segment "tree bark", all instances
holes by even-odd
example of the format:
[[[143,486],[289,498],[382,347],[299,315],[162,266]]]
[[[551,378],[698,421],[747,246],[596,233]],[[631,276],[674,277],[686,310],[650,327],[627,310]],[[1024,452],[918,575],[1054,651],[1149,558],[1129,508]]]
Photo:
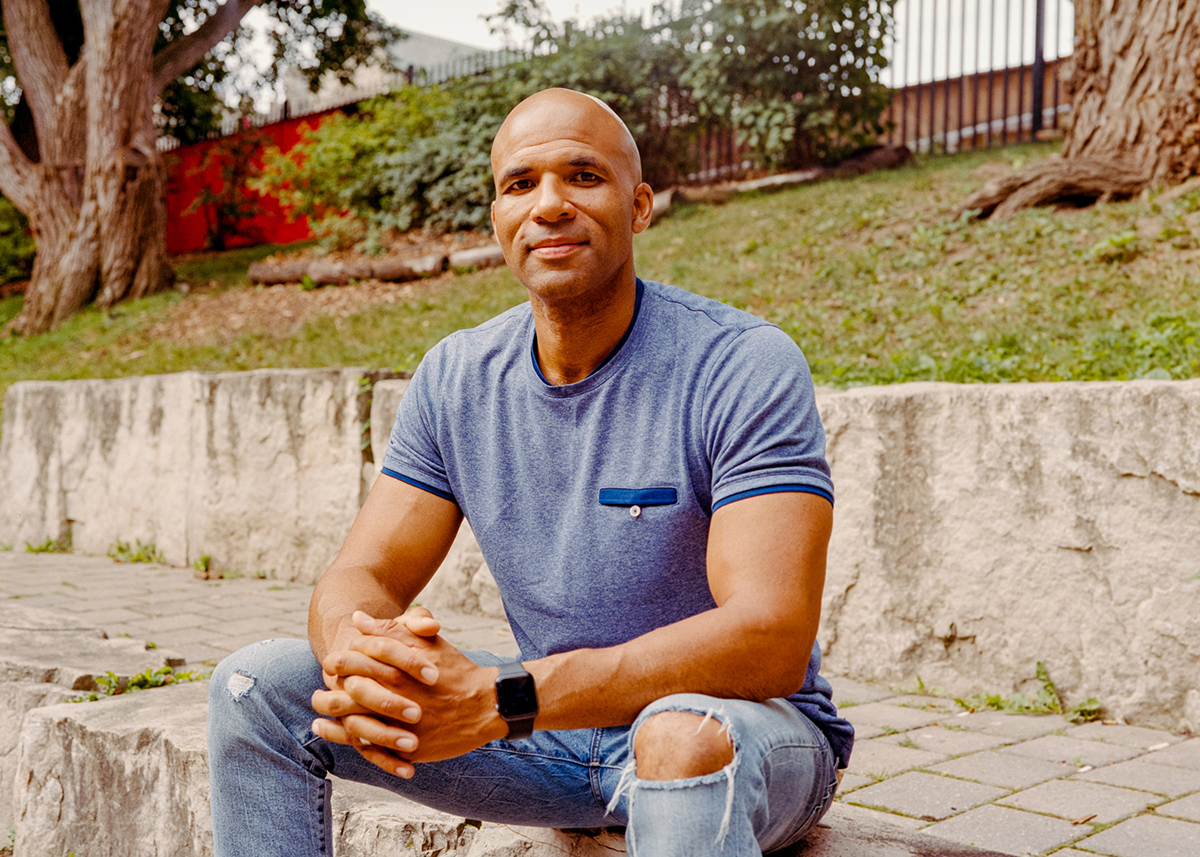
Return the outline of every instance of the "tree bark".
[[[1004,217],[1021,208],[1069,199],[1073,202],[1127,198],[1151,184],[1174,184],[1200,172],[1200,0],[1076,0],[1077,48],[1070,61],[1067,88],[1072,103],[1062,160],[1035,164],[1000,182],[993,182],[963,202],[961,209]]]
[[[260,0],[226,0],[202,26],[155,57],[153,50],[156,34],[170,0],[79,0],[85,43],[78,59],[70,66],[45,0],[0,0],[11,56],[37,132],[37,158],[24,154],[6,125],[0,121],[0,191],[29,217],[38,251],[22,311],[10,325],[20,333],[33,334],[49,330],[92,301],[103,307],[158,291],[168,286],[174,277],[166,247],[166,169],[156,146],[157,132],[153,124],[153,104],[162,86],[194,63],[240,23],[242,16]]]

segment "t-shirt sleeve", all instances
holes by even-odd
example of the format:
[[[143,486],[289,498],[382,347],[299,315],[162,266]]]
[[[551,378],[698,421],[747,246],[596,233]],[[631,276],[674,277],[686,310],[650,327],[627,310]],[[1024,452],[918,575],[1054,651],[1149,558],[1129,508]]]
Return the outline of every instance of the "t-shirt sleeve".
[[[818,494],[833,502],[833,485],[825,455],[825,438],[808,365],[799,347],[780,329],[765,325],[742,331],[717,359],[705,386],[704,424],[706,449],[712,472],[712,511],[729,502],[757,494],[796,491]]]
[[[437,440],[436,415],[433,405],[441,351],[436,348],[428,353],[416,371],[400,402],[384,458],[383,473],[451,501],[456,501]]]

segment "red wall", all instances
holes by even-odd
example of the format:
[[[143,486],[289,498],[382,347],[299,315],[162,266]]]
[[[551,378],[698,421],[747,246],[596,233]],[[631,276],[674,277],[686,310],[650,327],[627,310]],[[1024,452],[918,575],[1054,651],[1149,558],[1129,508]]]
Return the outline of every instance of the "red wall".
[[[167,229],[167,250],[173,254],[204,250],[207,236],[206,216],[203,211],[187,212],[201,190],[206,186],[215,192],[220,191],[222,180],[218,168],[203,169],[202,164],[206,153],[229,137],[180,147],[164,154],[168,172],[167,195],[168,224]],[[290,222],[285,208],[273,196],[259,196],[260,215],[240,223],[251,235],[261,235],[262,241],[282,244],[311,238],[308,222],[302,217]],[[304,127],[315,127],[327,116],[337,111],[331,110],[294,119],[287,119],[255,129],[255,133],[264,135],[283,152],[289,152],[300,139]],[[239,236],[228,242],[232,246],[249,246],[257,241]]]

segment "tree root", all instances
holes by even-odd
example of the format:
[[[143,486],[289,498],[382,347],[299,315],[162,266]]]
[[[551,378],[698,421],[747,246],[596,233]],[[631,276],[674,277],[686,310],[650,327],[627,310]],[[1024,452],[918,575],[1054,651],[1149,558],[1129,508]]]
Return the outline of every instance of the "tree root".
[[[1082,208],[1093,203],[1130,198],[1138,193],[1149,183],[1150,177],[1141,171],[1114,161],[1089,158],[1045,160],[987,182],[982,188],[968,197],[960,206],[957,213],[976,211],[979,218],[995,217],[1002,220],[1025,208],[1061,202]]]

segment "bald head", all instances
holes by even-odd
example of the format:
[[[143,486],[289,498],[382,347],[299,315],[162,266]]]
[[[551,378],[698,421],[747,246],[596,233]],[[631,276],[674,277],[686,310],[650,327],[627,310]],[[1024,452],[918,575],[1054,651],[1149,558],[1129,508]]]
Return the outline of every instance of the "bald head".
[[[641,160],[636,144],[627,127],[612,109],[593,96],[567,89],[556,88],[541,91],[524,100],[510,112],[495,137],[491,154],[493,172],[498,185],[501,179],[501,162],[514,153],[528,147],[550,144],[557,140],[586,142],[611,158],[632,187],[641,183]]]

